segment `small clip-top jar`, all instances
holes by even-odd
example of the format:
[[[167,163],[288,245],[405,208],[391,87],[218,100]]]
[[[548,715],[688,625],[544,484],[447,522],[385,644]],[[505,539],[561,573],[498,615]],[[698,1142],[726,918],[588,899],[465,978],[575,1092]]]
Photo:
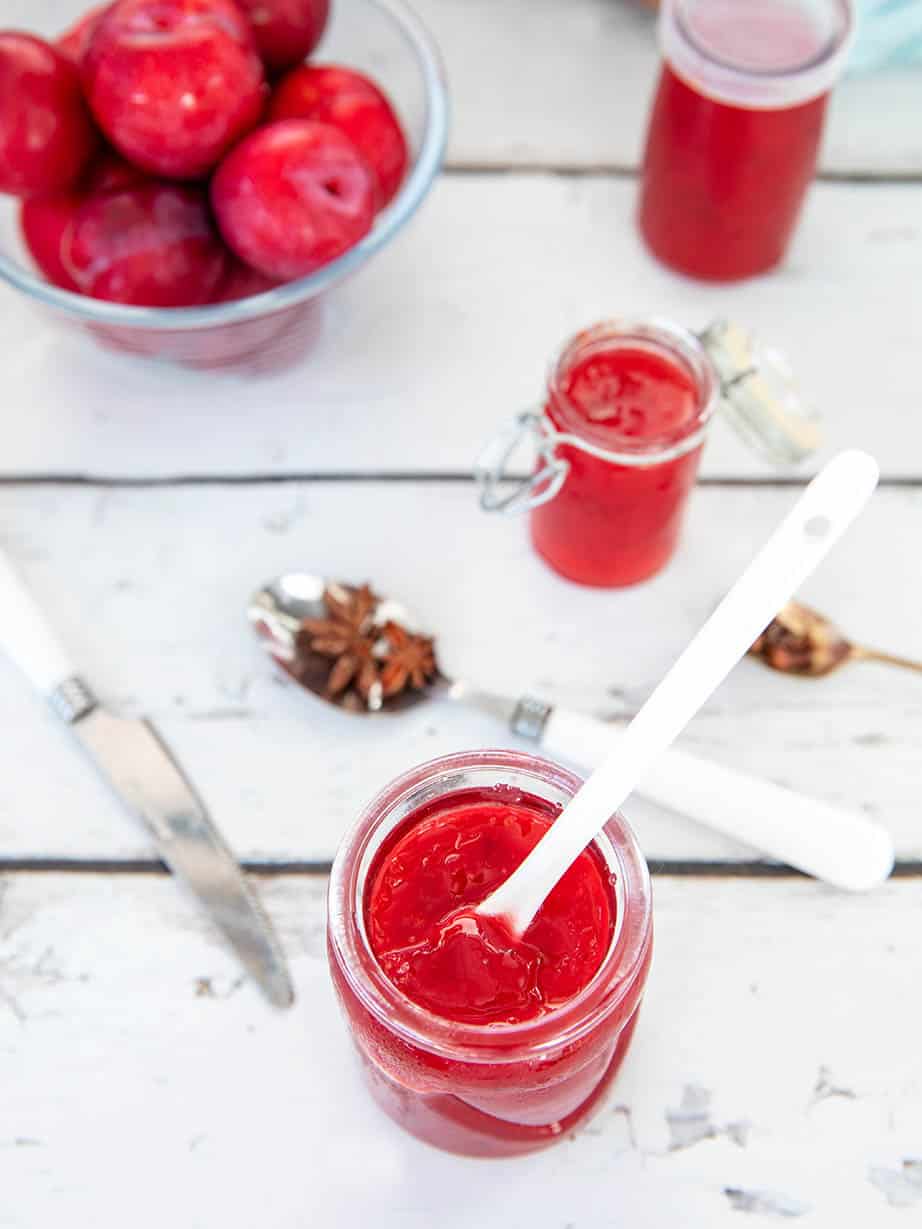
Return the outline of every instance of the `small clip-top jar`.
[[[567,477],[554,499],[536,505],[531,512],[531,538],[538,553],[559,573],[582,584],[610,587],[633,584],[659,572],[675,550],[687,496],[696,478],[705,431],[717,403],[720,383],[702,348],[695,338],[665,324],[600,325],[576,336],[559,354],[549,373],[545,418],[557,434],[574,437],[579,443],[560,442],[555,456],[569,467]]]
[[[733,324],[718,321],[699,335],[665,320],[639,321],[613,320],[585,330],[568,342],[551,363],[542,411],[520,414],[512,431],[497,436],[482,453],[476,472],[481,490],[481,505],[487,511],[529,511],[532,544],[545,561],[563,577],[589,586],[612,587],[629,585],[653,576],[670,560],[678,542],[688,495],[695,481],[708,426],[718,408],[775,462],[798,462],[818,445],[818,428],[802,411],[787,374],[773,355],[756,352],[747,334]],[[507,494],[501,489],[506,467],[521,441],[529,436],[537,444],[538,462],[532,477]]]
[[[563,1138],[596,1109],[626,1056],[652,957],[651,889],[646,865],[627,823],[616,814],[560,880],[522,937],[498,929],[479,947],[463,925],[451,930],[453,912],[477,904],[520,863],[580,786],[578,778],[544,760],[512,751],[480,751],[449,756],[412,770],[386,788],[366,809],[338,852],[330,882],[329,955],[332,975],[372,1096],[399,1125],[429,1143],[461,1154],[496,1157],[532,1152]],[[432,922],[440,926],[437,942],[421,957]]]
[[[638,225],[649,247],[662,262],[686,274],[709,280],[737,280],[769,270],[782,260],[815,169],[829,93],[843,68],[854,23],[853,0],[662,0],[660,22],[663,67],[650,119],[641,186]]]

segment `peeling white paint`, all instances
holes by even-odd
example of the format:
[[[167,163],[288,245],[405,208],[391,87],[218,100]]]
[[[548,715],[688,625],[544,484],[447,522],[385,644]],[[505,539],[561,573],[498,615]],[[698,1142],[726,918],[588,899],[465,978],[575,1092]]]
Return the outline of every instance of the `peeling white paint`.
[[[768,1190],[745,1190],[734,1188],[725,1188],[724,1193],[734,1211],[786,1218],[795,1218],[805,1215],[811,1211],[811,1205],[805,1201],[780,1192]]]
[[[869,1180],[884,1196],[890,1206],[901,1208],[913,1206],[922,1200],[922,1159],[905,1159],[898,1171],[882,1167],[871,1167],[869,1171]]]
[[[734,1121],[719,1125],[713,1121],[711,1113],[712,1094],[709,1090],[697,1085],[685,1085],[679,1107],[666,1110],[666,1119],[670,1134],[670,1150],[675,1151],[690,1147],[702,1141],[725,1136],[741,1147],[745,1148],[752,1125],[744,1120]]]

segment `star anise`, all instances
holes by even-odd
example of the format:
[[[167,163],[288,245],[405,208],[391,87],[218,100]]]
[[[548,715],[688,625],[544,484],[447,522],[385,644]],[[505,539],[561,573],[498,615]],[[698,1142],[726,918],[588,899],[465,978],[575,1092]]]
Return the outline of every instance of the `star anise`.
[[[433,639],[410,632],[399,624],[391,621],[384,625],[381,638],[384,647],[378,650],[385,661],[379,678],[385,698],[397,696],[409,687],[420,691],[434,680],[438,672]]]
[[[326,684],[326,692],[331,697],[340,695],[353,684],[366,702],[379,681],[379,663],[375,655],[376,633],[373,620],[379,599],[367,584],[355,589],[331,584],[324,592],[323,599],[327,614],[326,618],[304,620],[298,633],[297,646],[301,656],[311,653],[334,660]]]
[[[374,613],[380,599],[367,584],[357,588],[348,588],[338,585],[329,585],[324,589],[323,600],[327,614],[327,618],[302,620],[301,635],[310,637],[310,647],[315,651],[332,657],[343,651],[342,646],[343,640],[355,635],[366,635],[371,631]]]

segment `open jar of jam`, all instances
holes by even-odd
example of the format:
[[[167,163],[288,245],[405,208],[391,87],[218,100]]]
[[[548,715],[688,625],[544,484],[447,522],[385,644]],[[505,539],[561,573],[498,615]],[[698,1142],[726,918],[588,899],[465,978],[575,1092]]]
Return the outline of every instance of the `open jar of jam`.
[[[657,259],[679,271],[706,280],[734,280],[765,272],[782,261],[815,168],[829,93],[844,67],[854,23],[854,0],[662,0],[659,30],[664,64],[650,118],[641,185],[638,220],[641,233]]]
[[[543,408],[518,415],[512,430],[498,435],[482,453],[475,470],[483,509],[490,511],[529,511],[532,544],[544,560],[565,578],[590,586],[613,587],[629,585],[653,576],[670,560],[678,542],[688,496],[694,482],[709,425],[718,409],[775,463],[794,464],[815,450],[820,441],[816,421],[802,408],[782,359],[771,351],[760,351],[744,331],[730,322],[716,322],[699,335],[666,320],[611,320],[583,331],[567,342],[551,363]],[[525,439],[532,439],[539,459],[531,476],[506,490],[506,468]]]
[[[646,864],[628,825],[616,814],[560,880],[523,936],[491,932],[476,940],[463,927],[450,931],[451,915],[481,902],[524,859],[582,783],[575,776],[547,761],[515,751],[479,751],[449,756],[414,769],[388,786],[365,810],[337,853],[330,881],[328,939],[331,972],[369,1088],[379,1105],[402,1127],[431,1144],[465,1155],[501,1157],[537,1151],[563,1137],[596,1109],[624,1059],[636,1022],[652,953],[651,887]],[[439,939],[426,948],[434,927]]]

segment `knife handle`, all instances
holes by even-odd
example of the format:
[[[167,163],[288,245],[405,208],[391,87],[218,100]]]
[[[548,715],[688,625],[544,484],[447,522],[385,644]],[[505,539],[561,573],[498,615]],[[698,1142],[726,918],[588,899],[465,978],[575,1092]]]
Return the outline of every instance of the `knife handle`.
[[[64,683],[75,675],[76,671],[68,655],[59,642],[41,610],[4,554],[0,550],[0,646],[39,691],[49,697]]]
[[[785,787],[691,755],[674,746],[661,753],[653,769],[637,787],[637,793],[826,882],[847,890],[862,891],[878,886],[889,876],[894,860],[893,841],[885,829],[857,811],[799,794]],[[554,707],[549,714],[541,736],[542,747],[550,753],[590,769],[609,754],[621,736],[618,728],[583,714]]]

